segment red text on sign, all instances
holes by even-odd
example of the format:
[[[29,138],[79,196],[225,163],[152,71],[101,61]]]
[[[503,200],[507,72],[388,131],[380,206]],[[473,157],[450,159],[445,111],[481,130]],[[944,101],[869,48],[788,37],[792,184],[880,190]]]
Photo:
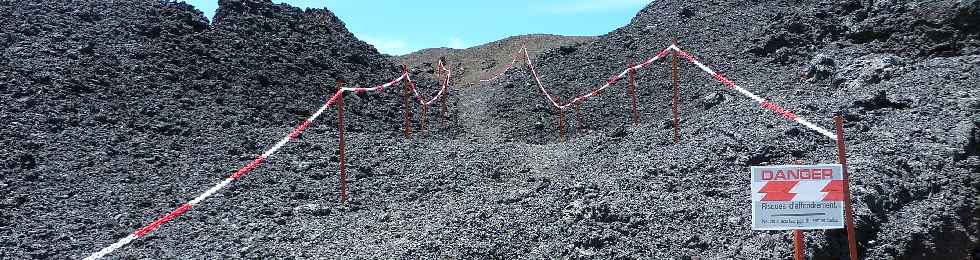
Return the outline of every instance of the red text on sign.
[[[770,181],[773,180],[827,180],[833,178],[833,170],[830,168],[803,168],[795,170],[762,170],[762,180]]]

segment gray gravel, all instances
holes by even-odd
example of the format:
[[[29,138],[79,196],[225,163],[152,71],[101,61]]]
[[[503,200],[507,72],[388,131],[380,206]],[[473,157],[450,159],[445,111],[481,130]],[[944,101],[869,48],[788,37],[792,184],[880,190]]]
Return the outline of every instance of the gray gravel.
[[[110,255],[122,259],[195,258],[490,258],[790,259],[791,233],[750,231],[749,165],[837,162],[835,147],[828,139],[784,120],[713,81],[691,66],[681,66],[683,142],[674,145],[669,122],[669,72],[663,63],[639,74],[642,124],[632,127],[623,83],[582,107],[588,129],[569,129],[571,140],[557,143],[555,113],[547,107],[523,68],[514,70],[497,83],[456,90],[450,100],[452,115],[448,128],[433,127],[428,137],[401,138],[401,88],[382,94],[347,96],[351,203],[338,205],[335,115],[333,111],[260,168],[170,224]],[[261,0],[223,0],[213,25],[189,5],[149,1],[0,1],[0,47],[1,157],[9,159],[0,164],[0,253],[4,258],[81,258],[143,226],[215,184],[284,135],[324,101],[339,78],[355,84],[380,83],[397,76],[399,69],[366,43],[355,39],[335,16],[325,10],[302,10]],[[547,85],[563,98],[587,91],[631,61],[653,56],[677,35],[682,46],[745,87],[829,129],[835,113],[845,113],[858,234],[863,259],[978,259],[980,181],[980,116],[980,57],[976,1],[769,1],[765,2],[657,1],[640,12],[630,24],[586,45],[549,51],[535,58]],[[812,231],[806,233],[808,256],[817,260],[842,258],[844,237],[840,231]],[[425,79],[423,92],[435,83]]]

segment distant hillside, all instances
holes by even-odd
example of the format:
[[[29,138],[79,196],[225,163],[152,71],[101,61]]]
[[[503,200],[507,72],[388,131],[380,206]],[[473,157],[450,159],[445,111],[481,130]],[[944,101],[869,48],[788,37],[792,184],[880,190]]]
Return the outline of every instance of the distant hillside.
[[[532,56],[549,49],[564,46],[574,45],[592,41],[598,37],[591,36],[566,36],[543,34],[535,34],[510,37],[482,45],[464,49],[438,48],[425,49],[405,55],[393,57],[394,62],[418,68],[423,67],[434,67],[438,58],[445,57],[452,65],[456,84],[462,86],[469,85],[500,71],[511,62],[512,57],[522,44],[526,44]]]

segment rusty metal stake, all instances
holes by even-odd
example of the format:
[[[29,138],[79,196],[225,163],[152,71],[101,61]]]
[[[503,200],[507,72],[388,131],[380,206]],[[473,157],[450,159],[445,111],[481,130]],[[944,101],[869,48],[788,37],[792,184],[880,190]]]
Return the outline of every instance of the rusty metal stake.
[[[420,128],[421,134],[423,137],[427,136],[427,120],[428,108],[428,104],[422,104],[421,108],[420,121]]]
[[[845,220],[850,260],[858,260],[858,254],[853,216],[853,210],[850,195],[849,181],[850,183],[847,160],[843,126],[843,119],[841,115],[837,115],[835,118],[835,122],[839,162],[842,166],[844,182],[843,180],[845,215]]]
[[[674,92],[672,105],[673,103],[674,129],[675,143],[679,144],[680,140],[679,119],[679,82],[678,61],[677,57],[678,55],[675,51],[672,56],[672,70],[673,88]],[[677,41],[675,38],[674,43],[676,47]]]
[[[559,115],[559,120],[558,124],[559,132],[559,140],[562,142],[566,141],[565,140],[565,120],[564,109],[560,108],[555,108],[558,109]],[[556,97],[556,103],[560,103],[560,99]]]
[[[582,103],[580,102],[574,104],[575,110],[575,115],[577,124],[576,135],[581,135],[580,130],[584,130],[584,125],[583,121],[584,121],[580,113],[580,107]]]
[[[804,239],[802,230],[793,230],[794,238],[794,260],[803,260],[805,259],[804,244]]]
[[[411,91],[410,81],[406,78],[403,83],[404,83],[404,129],[404,134],[406,138],[411,138],[412,126],[411,117],[412,119],[411,110],[411,105],[410,101]],[[403,65],[403,73],[408,73],[407,65]]]
[[[342,91],[337,101],[338,115],[339,150],[339,167],[340,189],[340,201],[342,205],[347,202],[347,182],[346,173],[345,138],[344,108],[344,100],[343,93]]]
[[[446,128],[448,124],[449,116],[447,103],[447,99],[450,92],[449,83],[449,79],[446,79],[444,84],[445,92],[441,98],[443,116],[442,125],[443,128]]]
[[[635,78],[636,72],[634,68],[635,65],[631,63],[629,71],[629,94],[631,97],[631,104],[633,120],[633,125],[638,127],[639,120],[639,116],[637,108],[637,100],[636,87]]]

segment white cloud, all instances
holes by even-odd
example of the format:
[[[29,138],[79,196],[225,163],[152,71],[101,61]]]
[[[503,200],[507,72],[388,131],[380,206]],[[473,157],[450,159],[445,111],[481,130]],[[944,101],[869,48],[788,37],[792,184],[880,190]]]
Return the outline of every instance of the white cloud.
[[[447,47],[455,49],[462,49],[466,48],[466,44],[461,38],[457,37],[451,37],[447,43]]]
[[[361,36],[360,38],[369,44],[373,45],[380,53],[392,55],[402,55],[407,54],[414,51],[408,47],[408,43],[406,41],[395,39],[379,38],[368,36]]]
[[[652,2],[652,0],[577,0],[573,1],[569,1],[561,4],[557,4],[546,7],[545,10],[553,13],[579,13],[630,8],[644,6]]]

